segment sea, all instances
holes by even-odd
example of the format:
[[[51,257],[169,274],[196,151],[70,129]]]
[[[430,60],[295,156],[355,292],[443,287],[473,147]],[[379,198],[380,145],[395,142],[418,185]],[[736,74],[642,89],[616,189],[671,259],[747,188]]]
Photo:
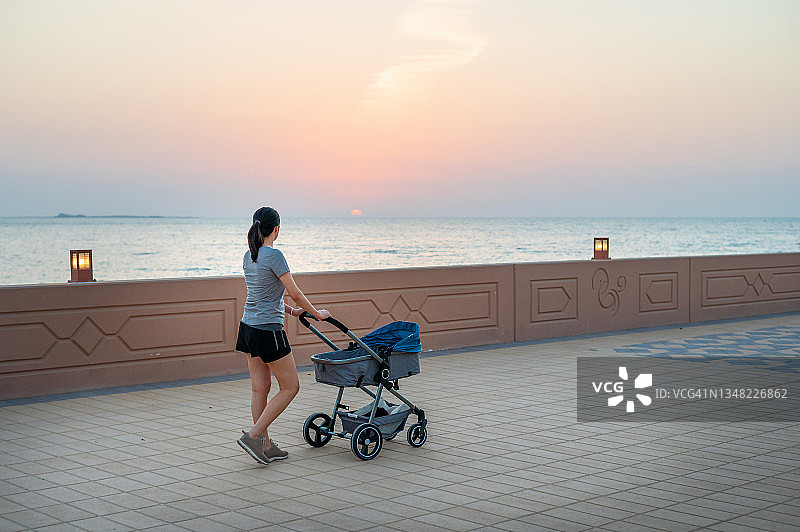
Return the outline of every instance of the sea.
[[[284,218],[276,246],[283,251],[293,272],[311,272],[581,260],[592,258],[594,237],[609,237],[610,258],[634,258],[800,252],[800,218],[378,218],[353,216],[344,218]],[[241,275],[250,218],[122,217],[40,217],[36,218],[0,218],[0,285],[22,285],[65,282],[70,278],[69,249],[92,249],[95,279],[101,281]]]

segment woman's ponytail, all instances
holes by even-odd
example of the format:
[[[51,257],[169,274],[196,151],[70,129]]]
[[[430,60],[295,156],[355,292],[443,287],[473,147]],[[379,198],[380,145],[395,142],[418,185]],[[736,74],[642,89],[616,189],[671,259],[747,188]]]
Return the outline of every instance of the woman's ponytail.
[[[253,262],[256,262],[260,248],[263,244],[264,240],[260,230],[260,221],[256,220],[252,225],[247,234],[249,248]]]
[[[276,227],[280,225],[280,218],[278,212],[274,209],[270,207],[262,207],[255,212],[253,216],[253,223],[247,234],[249,248],[253,262],[257,261],[259,250],[264,244],[264,238],[272,233]]]

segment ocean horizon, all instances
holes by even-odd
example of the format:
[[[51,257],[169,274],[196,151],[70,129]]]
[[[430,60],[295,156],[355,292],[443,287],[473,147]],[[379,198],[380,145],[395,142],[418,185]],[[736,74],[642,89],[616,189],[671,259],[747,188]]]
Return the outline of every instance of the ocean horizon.
[[[592,258],[593,237],[609,237],[611,259],[800,252],[800,217],[782,218],[748,217],[727,218],[713,217],[650,218],[632,217],[530,217],[441,218],[348,216],[344,217],[284,217],[276,247],[283,251],[293,272],[312,272],[579,260]],[[250,219],[151,215],[108,215],[0,217],[0,252],[3,256],[0,286],[67,282],[69,275],[69,249],[93,249],[94,277],[99,281],[240,275]]]

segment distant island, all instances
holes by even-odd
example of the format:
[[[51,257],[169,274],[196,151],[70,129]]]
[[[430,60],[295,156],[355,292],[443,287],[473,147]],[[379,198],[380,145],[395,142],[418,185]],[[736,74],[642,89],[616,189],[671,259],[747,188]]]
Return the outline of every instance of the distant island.
[[[75,214],[59,213],[55,218],[166,218],[165,216],[151,215],[144,216],[136,215],[102,215],[88,216],[84,214]]]

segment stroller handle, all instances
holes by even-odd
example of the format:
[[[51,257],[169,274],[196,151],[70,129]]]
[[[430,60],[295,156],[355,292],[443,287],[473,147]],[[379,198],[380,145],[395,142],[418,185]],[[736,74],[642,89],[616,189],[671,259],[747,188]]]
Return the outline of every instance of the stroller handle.
[[[334,318],[330,317],[323,320],[333,325],[343,333],[347,334],[349,330],[346,326]],[[299,320],[305,327],[309,328],[310,324],[308,320],[309,317],[316,321],[320,321],[310,313],[305,311],[299,316]]]
[[[388,368],[388,363],[375,352],[371,347],[366,344],[343,324],[332,317],[323,320],[333,325],[350,338],[358,345],[362,348],[372,357],[379,362],[382,368]],[[309,317],[316,321],[320,321],[311,314],[305,311],[298,317],[302,324],[316,335],[331,348],[335,350],[339,350],[339,348],[312,325],[308,321]]]

